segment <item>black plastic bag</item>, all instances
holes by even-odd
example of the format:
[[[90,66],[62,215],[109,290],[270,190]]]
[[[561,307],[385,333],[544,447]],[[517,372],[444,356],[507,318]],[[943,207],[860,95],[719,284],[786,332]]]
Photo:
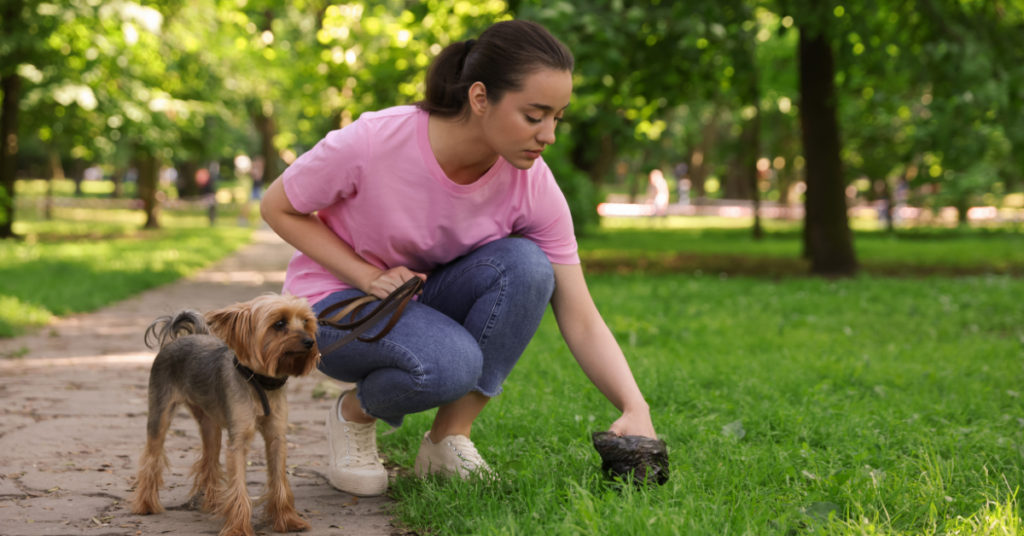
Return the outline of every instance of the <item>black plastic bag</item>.
[[[621,477],[627,481],[630,477],[635,484],[652,483],[663,485],[669,480],[669,463],[666,443],[662,440],[653,439],[641,436],[618,436],[611,432],[595,432],[592,437],[595,448],[602,458],[602,469],[612,475]]]

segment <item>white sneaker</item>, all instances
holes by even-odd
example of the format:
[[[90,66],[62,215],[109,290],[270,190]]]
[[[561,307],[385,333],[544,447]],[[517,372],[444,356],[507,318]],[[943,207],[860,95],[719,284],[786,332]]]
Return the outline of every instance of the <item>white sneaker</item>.
[[[332,408],[327,419],[327,434],[330,453],[329,483],[333,488],[358,496],[376,496],[384,494],[388,485],[388,474],[378,457],[376,445],[376,423],[364,424],[340,421],[339,414],[341,401],[348,391],[344,391]]]
[[[424,436],[414,466],[415,474],[421,478],[429,474],[441,474],[445,476],[452,476],[457,474],[463,478],[468,478],[472,473],[481,476],[493,476],[493,471],[479,453],[470,439],[462,435],[448,436],[436,444],[429,439],[429,430]]]

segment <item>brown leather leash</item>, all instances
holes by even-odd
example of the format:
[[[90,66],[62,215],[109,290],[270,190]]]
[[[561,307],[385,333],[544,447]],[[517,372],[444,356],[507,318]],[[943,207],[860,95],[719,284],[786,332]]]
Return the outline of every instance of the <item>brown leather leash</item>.
[[[351,330],[344,338],[320,350],[321,355],[326,355],[357,339],[363,342],[374,342],[386,336],[397,323],[410,300],[423,289],[424,283],[419,277],[412,277],[384,299],[366,316],[350,323],[340,324],[335,322],[351,313],[354,318],[366,305],[378,299],[371,295],[347,299],[332,305],[322,311],[318,316],[318,325],[347,331]],[[379,333],[369,338],[359,336],[377,324],[391,312],[395,312],[389,321]]]

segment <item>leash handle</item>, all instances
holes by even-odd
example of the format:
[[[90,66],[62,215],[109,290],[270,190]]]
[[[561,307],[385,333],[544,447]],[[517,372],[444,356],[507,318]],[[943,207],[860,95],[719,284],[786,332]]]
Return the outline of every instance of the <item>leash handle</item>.
[[[375,299],[371,296],[364,296],[344,300],[325,309],[318,315],[318,325],[331,327],[341,330],[352,330],[345,337],[327,347],[320,350],[321,355],[328,354],[357,339],[363,342],[374,342],[386,336],[397,323],[412,297],[421,291],[424,285],[423,281],[418,277],[413,277],[381,301],[372,311],[362,318],[346,324],[340,324],[333,321],[361,308]],[[390,320],[377,335],[367,338],[359,337],[364,333],[377,324],[386,316],[394,311]],[[340,314],[331,315],[336,311],[343,308]]]

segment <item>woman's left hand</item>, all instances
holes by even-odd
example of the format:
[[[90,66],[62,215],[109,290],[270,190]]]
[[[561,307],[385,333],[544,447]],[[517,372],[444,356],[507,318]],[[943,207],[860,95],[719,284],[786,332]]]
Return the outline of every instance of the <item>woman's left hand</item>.
[[[650,415],[649,410],[639,410],[633,411],[627,410],[621,417],[612,424],[609,430],[619,436],[625,436],[629,435],[640,436],[656,439],[657,438]]]

